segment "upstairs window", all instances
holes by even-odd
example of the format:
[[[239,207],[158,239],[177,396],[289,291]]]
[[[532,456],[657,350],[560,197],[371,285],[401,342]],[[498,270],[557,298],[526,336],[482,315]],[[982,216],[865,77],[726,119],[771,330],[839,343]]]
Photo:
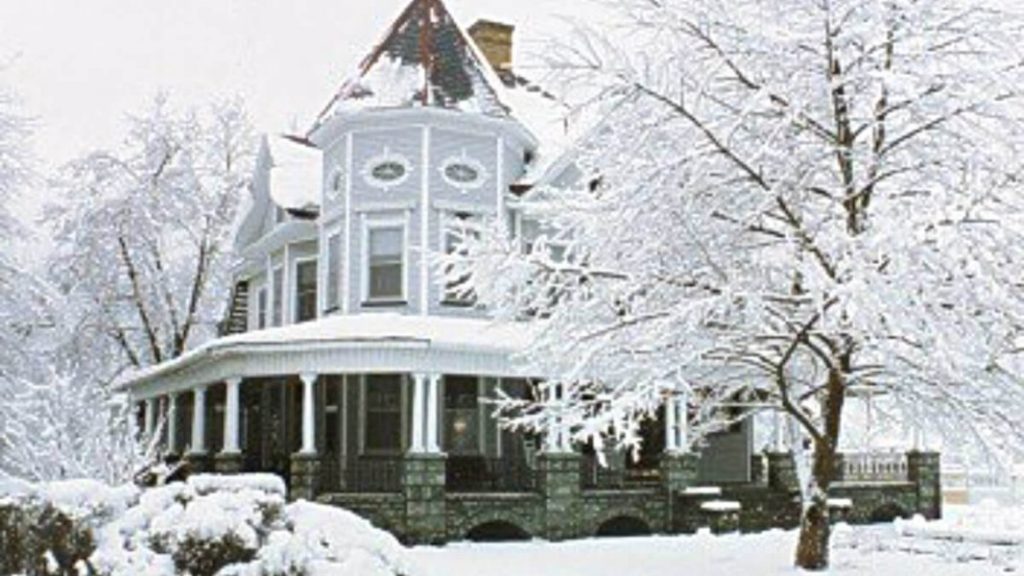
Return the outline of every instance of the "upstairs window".
[[[455,213],[448,218],[444,232],[444,252],[449,255],[458,254],[466,257],[465,249],[460,245],[468,238],[479,238],[479,230],[473,226],[477,221],[471,215],[463,213]],[[445,278],[442,300],[443,304],[454,306],[473,306],[476,301],[476,295],[471,291],[467,292],[461,285],[469,278],[469,274],[462,275],[455,279],[450,279],[451,268],[457,265],[450,265],[444,270]]]
[[[402,376],[397,374],[365,375],[364,434],[364,451],[374,453],[396,453],[401,451],[402,428],[401,407]]]
[[[367,238],[367,301],[401,301],[404,297],[404,226],[376,226],[368,229]]]
[[[400,186],[409,178],[412,171],[412,164],[403,156],[385,148],[383,152],[367,161],[362,170],[362,175],[365,182],[372,187],[386,190]]]
[[[448,158],[442,162],[439,170],[443,179],[451,186],[465,192],[482,187],[488,176],[486,167],[480,161],[469,157],[464,150],[461,155]]]
[[[257,304],[256,319],[257,329],[263,330],[267,325],[268,303],[268,296],[266,288],[262,287],[257,291]]]
[[[326,296],[325,311],[330,312],[338,309],[341,305],[341,292],[340,288],[341,278],[342,246],[342,236],[340,232],[334,232],[328,236],[327,243],[327,255]]]
[[[295,311],[295,321],[299,323],[315,319],[317,315],[317,263],[314,259],[307,261],[301,261],[296,264],[296,288]]]
[[[283,322],[283,315],[284,273],[283,268],[279,267],[273,270],[272,279],[272,313],[271,326],[281,326]]]

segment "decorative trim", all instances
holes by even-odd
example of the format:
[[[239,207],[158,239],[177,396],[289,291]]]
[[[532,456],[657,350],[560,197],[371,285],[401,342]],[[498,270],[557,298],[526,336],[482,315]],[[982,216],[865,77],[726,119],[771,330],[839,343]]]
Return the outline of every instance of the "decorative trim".
[[[352,226],[352,208],[351,204],[352,192],[353,139],[351,131],[346,138],[346,182],[344,216],[344,240],[342,269],[344,270],[341,299],[342,305],[342,312],[346,314],[350,313],[351,291],[351,285],[352,239],[353,235]]]
[[[430,165],[431,130],[429,126],[423,126],[421,150],[422,157],[421,162],[424,167],[421,180],[420,229],[420,251],[419,258],[420,262],[419,297],[420,314],[425,317],[429,312],[429,300],[430,274],[428,258],[429,258],[430,176],[426,167]]]
[[[431,207],[444,212],[465,213],[477,215],[495,215],[495,210],[491,207],[485,205],[465,202],[437,199],[432,202]]]
[[[353,212],[357,213],[380,212],[401,212],[414,210],[416,207],[416,200],[395,200],[397,201],[373,202],[363,203],[353,208]]]
[[[361,171],[363,179],[369,186],[386,191],[404,184],[409,178],[414,169],[412,164],[407,158],[400,154],[392,152],[386,145],[382,153],[372,157],[365,163]],[[401,172],[391,177],[388,173],[389,171]],[[383,178],[386,174],[389,178]]]

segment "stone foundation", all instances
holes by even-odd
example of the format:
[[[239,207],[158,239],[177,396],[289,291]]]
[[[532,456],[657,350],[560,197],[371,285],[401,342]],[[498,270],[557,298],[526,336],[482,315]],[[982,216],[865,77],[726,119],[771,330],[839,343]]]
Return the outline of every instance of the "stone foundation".
[[[575,453],[543,453],[538,458],[539,487],[543,497],[544,513],[544,537],[552,541],[557,541],[577,537],[580,531],[579,516],[581,485],[581,456]]]
[[[405,527],[403,540],[411,544],[444,544],[447,540],[446,495],[445,491],[446,469],[446,457],[442,454],[409,454],[404,458],[402,476],[402,491],[405,501]]]
[[[293,500],[304,499],[312,502],[316,497],[319,490],[321,463],[318,454],[309,454],[297,453],[292,455],[290,465],[291,484],[289,488],[289,498]]]
[[[466,539],[482,526],[511,525],[524,535],[553,541],[601,535],[601,527],[626,519],[655,533],[692,533],[705,527],[717,533],[737,531],[748,532],[798,527],[802,508],[792,457],[787,453],[769,453],[764,456],[765,469],[750,482],[697,487],[697,460],[694,454],[672,454],[662,458],[660,483],[641,487],[582,489],[581,456],[573,453],[545,453],[537,456],[535,489],[518,492],[449,493],[445,486],[446,457],[441,454],[418,454],[404,456],[401,486],[388,493],[372,494],[329,493],[321,495],[319,501],[350,509],[409,544],[437,544]],[[915,481],[835,482],[828,492],[831,499],[849,499],[853,506],[830,508],[831,519],[856,524],[885,521],[918,513],[934,517],[942,512],[939,503],[938,454],[922,453],[908,456],[908,476]],[[308,498],[315,490],[320,465],[316,457],[297,455],[292,460],[292,498]],[[739,509],[707,504],[713,501],[739,503]],[[217,460],[219,469],[226,469],[229,462]]]
[[[238,474],[244,471],[244,456],[240,453],[218,453],[213,460],[213,468],[216,473],[221,474]]]

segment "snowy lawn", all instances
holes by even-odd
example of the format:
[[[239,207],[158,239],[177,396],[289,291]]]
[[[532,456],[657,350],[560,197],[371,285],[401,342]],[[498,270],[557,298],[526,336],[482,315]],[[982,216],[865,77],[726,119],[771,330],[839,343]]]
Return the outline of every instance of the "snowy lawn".
[[[541,541],[494,544],[457,543],[443,548],[417,547],[412,550],[410,559],[419,569],[422,576],[459,576],[485,573],[489,576],[664,576],[686,574],[705,576],[752,576],[796,573],[791,566],[797,532],[776,530],[760,534],[715,536],[703,533],[692,536],[668,536],[590,539],[553,544]],[[1013,572],[1024,575],[1024,558],[1021,547],[955,542],[900,534],[894,524],[865,527],[840,527],[833,541],[833,574],[856,575],[940,576],[986,576]],[[973,514],[974,510],[951,509],[946,516],[954,523]]]

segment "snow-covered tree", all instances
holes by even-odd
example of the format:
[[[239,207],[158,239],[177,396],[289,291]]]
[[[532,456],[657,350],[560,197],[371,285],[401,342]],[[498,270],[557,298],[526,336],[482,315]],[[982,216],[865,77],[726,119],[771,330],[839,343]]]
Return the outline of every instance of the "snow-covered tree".
[[[60,196],[51,214],[57,247],[53,262],[54,280],[76,305],[75,353],[68,355],[80,361],[89,359],[88,349],[104,348],[102,363],[109,368],[140,367],[170,359],[214,334],[230,289],[230,227],[240,199],[245,195],[254,157],[254,138],[241,102],[228,101],[203,112],[175,110],[163,95],[142,115],[130,117],[130,129],[120,149],[94,151],[66,165],[56,183]]]
[[[33,274],[25,264],[22,252],[29,232],[12,210],[12,206],[30,186],[36,183],[34,161],[30,145],[31,121],[22,110],[18,97],[2,75],[5,71],[0,67],[0,471],[12,447],[11,435],[14,399],[24,382],[42,376],[45,372],[45,356],[53,330],[52,295],[46,283]]]
[[[803,0],[712,2],[689,0],[621,0],[608,4],[613,20],[581,25],[571,39],[547,52],[554,75],[586,90],[589,106],[599,107],[605,118],[584,141],[576,161],[588,176],[573,190],[534,189],[516,207],[547,231],[530,240],[529,254],[497,224],[479,238],[467,233],[462,244],[469,257],[441,257],[445,271],[504,319],[533,318],[537,334],[523,361],[547,378],[540,404],[504,403],[513,423],[540,429],[563,427],[579,442],[611,437],[628,446],[637,443],[637,424],[670,396],[686,394],[693,421],[693,440],[755,410],[786,415],[803,488],[804,509],[795,564],[811,570],[828,566],[827,491],[832,481],[845,401],[858,389],[886,395],[906,416],[990,445],[1021,441],[1024,272],[1024,189],[1021,185],[1024,20],[983,0]]]
[[[50,324],[48,309],[48,292],[45,285],[28,271],[17,253],[23,239],[28,232],[10,208],[33,182],[35,172],[33,156],[30,148],[31,122],[21,109],[18,97],[0,75],[0,395],[5,380],[30,375],[35,364],[31,350],[36,342],[38,333]]]

